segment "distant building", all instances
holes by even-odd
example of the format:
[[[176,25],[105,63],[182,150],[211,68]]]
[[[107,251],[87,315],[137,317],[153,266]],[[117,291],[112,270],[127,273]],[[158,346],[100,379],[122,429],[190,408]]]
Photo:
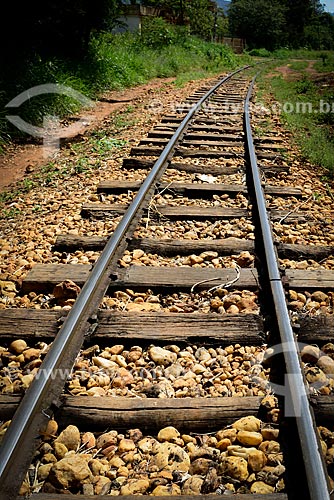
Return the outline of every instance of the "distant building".
[[[234,37],[223,37],[222,39],[222,43],[232,48],[233,52],[241,54],[246,48],[246,43],[245,39],[238,38]]]
[[[128,31],[133,32],[141,31],[142,22],[144,17],[153,17],[159,15],[159,8],[151,7],[146,7],[142,5],[136,4],[125,4],[123,7],[123,15],[118,18],[118,25],[111,31],[114,33],[120,33]]]

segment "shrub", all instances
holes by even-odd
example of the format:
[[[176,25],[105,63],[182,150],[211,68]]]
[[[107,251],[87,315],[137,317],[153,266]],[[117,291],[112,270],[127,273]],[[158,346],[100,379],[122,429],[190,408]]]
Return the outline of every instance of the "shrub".
[[[264,48],[260,48],[258,49],[253,49],[249,52],[247,53],[251,56],[262,57],[271,57],[272,55],[272,53],[266,49]]]
[[[142,44],[148,47],[155,48],[160,48],[166,46],[171,45],[177,41],[178,36],[176,31],[174,27],[168,23],[164,19],[157,17],[148,17],[143,19],[141,34],[141,40]]]
[[[186,29],[172,26],[162,19],[154,18],[145,21],[142,34],[125,33],[116,35],[109,32],[101,32],[91,38],[86,58],[80,61],[55,59],[43,60],[39,57],[32,57],[23,70],[0,84],[4,88],[0,94],[0,110],[19,93],[36,85],[48,83],[59,83],[69,86],[90,98],[97,96],[102,91],[127,87],[140,84],[156,77],[167,77],[176,76],[181,77],[182,73],[189,73],[193,79],[198,71],[203,77],[203,71],[216,72],[234,68],[237,64],[237,59],[229,47],[218,44],[209,43],[188,35]],[[69,97],[50,94],[32,98],[20,107],[19,113],[24,120],[35,125],[40,125],[45,115],[56,115],[61,117],[73,113],[79,109],[78,103]],[[0,113],[0,143],[20,134],[5,118],[5,113]]]

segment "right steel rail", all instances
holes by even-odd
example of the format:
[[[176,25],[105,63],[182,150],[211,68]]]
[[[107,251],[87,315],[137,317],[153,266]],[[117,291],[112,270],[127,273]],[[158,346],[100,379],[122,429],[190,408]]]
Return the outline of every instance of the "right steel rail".
[[[317,434],[313,412],[310,407],[294,334],[291,325],[282,281],[278,265],[270,223],[266,207],[266,203],[260,177],[254,145],[251,127],[250,112],[250,102],[256,78],[255,76],[249,88],[244,109],[247,144],[256,199],[262,234],[268,272],[276,313],[278,325],[287,371],[286,384],[287,388],[285,407],[290,404],[290,415],[296,418],[311,500],[329,500],[330,498],[327,476]]]

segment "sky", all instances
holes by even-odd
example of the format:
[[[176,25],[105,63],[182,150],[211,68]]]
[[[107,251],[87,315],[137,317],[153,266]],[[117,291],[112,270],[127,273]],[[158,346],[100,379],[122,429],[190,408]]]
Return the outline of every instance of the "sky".
[[[334,12],[334,0],[323,0],[322,2],[324,5],[326,11],[330,12]]]
[[[321,0],[321,3],[324,5],[325,11],[334,13],[334,0]]]

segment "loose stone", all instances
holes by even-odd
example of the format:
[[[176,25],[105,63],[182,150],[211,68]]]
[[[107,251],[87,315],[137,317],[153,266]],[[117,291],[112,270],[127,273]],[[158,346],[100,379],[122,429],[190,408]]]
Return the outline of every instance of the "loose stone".
[[[262,434],[261,434],[257,432],[253,432],[242,430],[240,431],[239,431],[237,435],[237,439],[241,444],[249,446],[256,446],[260,444],[263,440]]]
[[[55,443],[63,444],[67,449],[68,450],[72,450],[76,451],[79,447],[81,442],[79,429],[76,426],[70,425],[60,433],[59,437],[55,440]]]

